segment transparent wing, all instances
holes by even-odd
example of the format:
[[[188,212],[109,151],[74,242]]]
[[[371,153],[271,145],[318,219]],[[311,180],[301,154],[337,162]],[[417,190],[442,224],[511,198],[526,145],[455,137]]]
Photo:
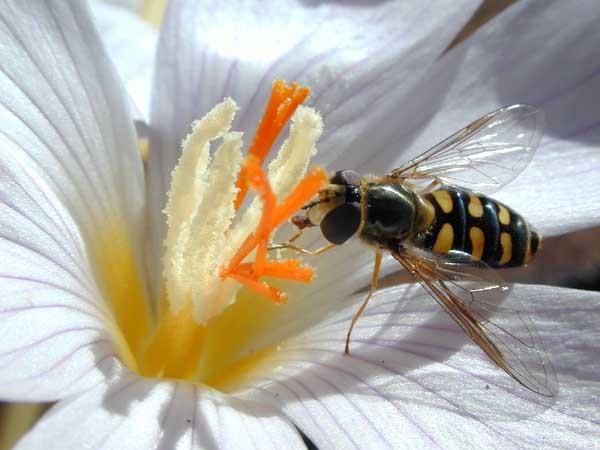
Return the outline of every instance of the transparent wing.
[[[554,370],[545,352],[540,338],[531,320],[522,308],[521,303],[509,286],[498,277],[495,271],[484,263],[472,260],[469,255],[459,252],[452,252],[442,257],[409,248],[391,253],[407,271],[413,274],[416,279],[481,349],[501,368],[509,375],[526,388],[542,396],[553,397],[558,393],[558,384]]]
[[[532,106],[518,104],[505,107],[480,118],[403,166],[392,171],[389,177],[412,181],[419,185],[435,180],[444,184],[457,186],[487,194],[491,194],[515,178],[530,162],[541,138],[544,119],[543,111]]]

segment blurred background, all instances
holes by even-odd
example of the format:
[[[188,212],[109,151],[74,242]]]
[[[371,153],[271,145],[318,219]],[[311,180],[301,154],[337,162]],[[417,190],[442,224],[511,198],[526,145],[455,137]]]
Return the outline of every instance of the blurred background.
[[[540,255],[526,268],[512,269],[502,274],[510,281],[556,285],[578,289],[600,290],[600,229],[594,228],[567,235],[546,239]],[[9,450],[21,436],[28,431],[52,404],[0,403],[0,450]],[[507,7],[519,0],[485,0],[465,27],[458,34],[449,48],[457,44]],[[104,0],[117,5],[134,10],[145,20],[157,28],[160,23],[166,0]],[[386,277],[382,282],[382,286],[408,281],[403,274]],[[307,441],[307,448],[316,448]]]

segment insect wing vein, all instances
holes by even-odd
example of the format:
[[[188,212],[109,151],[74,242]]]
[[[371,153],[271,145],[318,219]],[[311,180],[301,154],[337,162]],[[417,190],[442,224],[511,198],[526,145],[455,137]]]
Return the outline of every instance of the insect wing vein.
[[[543,126],[543,111],[528,105],[510,105],[482,117],[399,168],[395,169],[388,174],[389,177],[414,182],[417,186],[424,185],[434,179],[448,185],[455,185],[490,195],[514,179],[529,164],[539,143]]]
[[[493,269],[478,261],[472,261],[465,255],[464,264],[457,264],[455,254],[451,263],[433,255],[423,255],[415,249],[404,248],[397,252],[392,252],[392,256],[404,267],[441,306],[477,345],[501,368],[509,375],[526,388],[538,394],[548,397],[554,397],[558,392],[558,385],[554,370],[547,356],[533,323],[520,305],[520,301],[513,291],[499,278]]]

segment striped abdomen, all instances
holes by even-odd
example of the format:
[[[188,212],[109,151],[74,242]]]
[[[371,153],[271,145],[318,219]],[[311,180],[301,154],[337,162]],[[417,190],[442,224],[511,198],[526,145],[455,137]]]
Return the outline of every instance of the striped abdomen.
[[[508,207],[488,197],[455,188],[446,188],[427,193],[424,197],[435,208],[435,219],[428,229],[415,237],[414,242],[419,248],[442,254],[454,250],[469,254],[493,267],[512,267],[526,265],[540,247],[541,237],[520,215]]]

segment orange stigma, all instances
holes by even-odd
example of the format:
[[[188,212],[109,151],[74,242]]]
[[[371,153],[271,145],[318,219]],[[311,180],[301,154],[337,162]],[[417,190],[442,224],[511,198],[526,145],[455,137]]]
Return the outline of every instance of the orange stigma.
[[[312,267],[301,265],[299,259],[267,260],[268,241],[272,232],[314,196],[325,185],[327,178],[325,170],[319,167],[312,168],[286,197],[280,203],[272,189],[262,165],[263,161],[283,128],[297,108],[306,98],[310,92],[308,88],[293,83],[288,86],[281,80],[276,80],[273,84],[271,96],[256,131],[255,136],[241,169],[237,184],[240,190],[235,202],[236,210],[240,206],[249,188],[255,190],[263,203],[262,215],[255,231],[248,236],[227,264],[221,267],[220,274],[222,278],[232,278],[259,294],[277,303],[284,303],[288,296],[280,290],[258,279],[262,276],[304,282],[311,282],[314,275]],[[254,262],[243,262],[246,257],[256,249],[256,256]]]
[[[259,165],[261,165],[275,141],[284,127],[298,107],[307,98],[310,93],[310,88],[303,86],[299,86],[295,82],[288,86],[283,80],[278,79],[273,82],[271,94],[269,100],[257,127],[253,140],[248,151],[248,157],[254,156],[257,160]],[[235,203],[235,208],[238,209],[244,199],[248,190],[247,177],[243,166],[237,182],[239,190]]]

